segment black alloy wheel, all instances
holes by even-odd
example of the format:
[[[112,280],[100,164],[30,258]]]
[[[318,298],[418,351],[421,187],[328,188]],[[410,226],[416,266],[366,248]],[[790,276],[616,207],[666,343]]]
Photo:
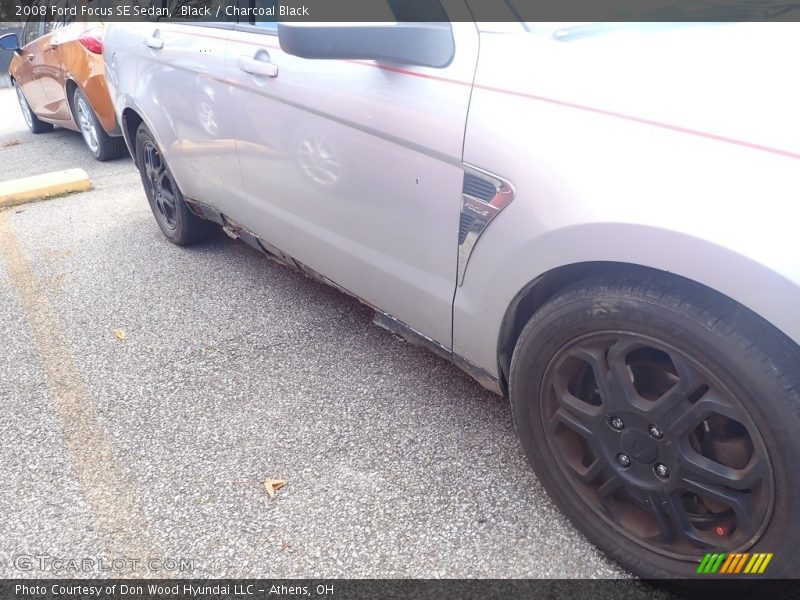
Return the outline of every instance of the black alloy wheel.
[[[174,244],[183,246],[203,241],[214,235],[219,230],[214,223],[204,220],[192,212],[187,205],[163,153],[145,124],[141,123],[136,131],[135,146],[136,162],[150,207],[163,234]]]
[[[554,295],[537,310],[519,334],[509,370],[509,390],[516,428],[526,453],[540,480],[561,509],[592,542],[631,572],[646,578],[697,578],[697,567],[707,553],[772,553],[765,577],[795,577],[800,571],[800,529],[796,525],[800,475],[800,347],[766,321],[727,298],[688,280],[636,270],[578,281]]]
[[[175,230],[177,226],[177,200],[175,192],[176,186],[168,170],[160,152],[153,141],[147,139],[142,146],[143,166],[144,171],[143,178],[148,196],[153,202],[161,222],[170,230]]]
[[[584,336],[561,348],[552,359],[543,379],[541,413],[549,446],[565,477],[594,513],[625,536],[653,551],[685,560],[701,559],[704,553],[743,550],[765,530],[774,500],[773,471],[764,441],[740,399],[699,360],[664,341],[630,331],[603,331]]]

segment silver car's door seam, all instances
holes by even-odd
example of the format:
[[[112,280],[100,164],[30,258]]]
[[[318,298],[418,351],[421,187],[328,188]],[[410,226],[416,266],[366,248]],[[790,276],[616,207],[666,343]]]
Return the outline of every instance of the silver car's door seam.
[[[405,323],[376,308],[374,315],[373,323],[395,334],[412,343],[423,347],[443,358],[451,362],[474,379],[483,387],[500,395],[504,394],[499,378],[482,369],[468,360],[421,333]]]

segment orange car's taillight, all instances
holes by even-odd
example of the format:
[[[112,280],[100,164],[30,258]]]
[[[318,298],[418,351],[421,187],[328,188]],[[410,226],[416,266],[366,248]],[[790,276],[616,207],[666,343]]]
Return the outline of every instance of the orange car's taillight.
[[[97,54],[102,54],[103,49],[102,36],[102,32],[98,30],[89,30],[80,36],[78,40],[88,51]]]

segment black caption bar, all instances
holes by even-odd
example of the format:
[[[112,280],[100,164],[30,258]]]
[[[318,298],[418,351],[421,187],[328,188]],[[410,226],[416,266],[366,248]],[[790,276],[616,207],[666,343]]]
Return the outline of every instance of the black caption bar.
[[[421,600],[484,600],[526,598],[546,598],[550,600],[656,600],[686,597],[699,598],[715,598],[723,594],[726,599],[769,597],[796,598],[800,592],[800,580],[680,580],[647,582],[634,580],[348,580],[193,579],[29,579],[25,580],[0,580],[0,598],[24,600],[82,600],[92,598],[106,600],[114,599],[169,600],[231,598],[241,600],[285,600],[306,598],[316,600],[408,599]]]
[[[0,0],[0,21],[24,22],[32,17],[57,18],[66,17],[76,20],[121,21],[156,21],[167,20],[200,21],[244,21],[375,22],[409,21],[430,22],[438,21],[553,22],[637,22],[762,21],[800,21],[800,3],[790,0],[563,0],[547,2],[539,0]]]

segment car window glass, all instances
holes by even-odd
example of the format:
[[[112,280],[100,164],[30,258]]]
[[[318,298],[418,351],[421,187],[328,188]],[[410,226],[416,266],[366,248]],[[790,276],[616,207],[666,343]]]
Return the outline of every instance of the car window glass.
[[[397,21],[406,21],[447,22],[447,16],[439,0],[387,0],[388,6]],[[258,28],[265,33],[277,35],[277,22],[280,16],[279,11],[280,2],[276,0],[249,0],[248,5],[251,11],[249,19],[241,18],[240,22],[245,23]]]
[[[57,17],[51,17],[50,14],[49,12],[45,20],[43,31],[43,35],[47,34],[63,26],[63,17],[55,16]]]
[[[250,24],[262,30],[266,33],[277,34],[277,20],[278,2],[275,0],[250,0],[249,5],[254,11],[249,20]]]
[[[27,23],[23,32],[21,45],[24,46],[34,41],[40,37],[41,17],[31,17]]]

